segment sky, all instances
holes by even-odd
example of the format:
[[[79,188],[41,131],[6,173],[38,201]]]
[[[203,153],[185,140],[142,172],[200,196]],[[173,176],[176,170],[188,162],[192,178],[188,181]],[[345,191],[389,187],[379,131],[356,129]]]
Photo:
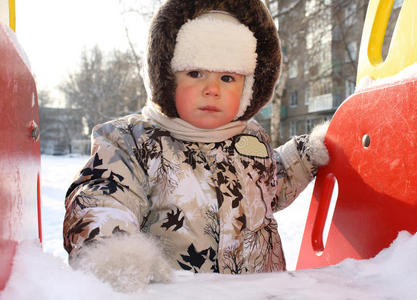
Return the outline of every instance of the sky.
[[[90,49],[97,45],[104,51],[108,52],[114,49],[124,50],[128,48],[121,8],[118,0],[15,0],[16,6],[16,34],[21,45],[28,56],[37,84],[37,90],[51,90],[52,97],[62,97],[56,88],[68,75],[76,70],[79,64],[81,52],[85,49]],[[147,25],[143,24],[135,28],[129,27],[135,37],[134,41],[146,41]]]

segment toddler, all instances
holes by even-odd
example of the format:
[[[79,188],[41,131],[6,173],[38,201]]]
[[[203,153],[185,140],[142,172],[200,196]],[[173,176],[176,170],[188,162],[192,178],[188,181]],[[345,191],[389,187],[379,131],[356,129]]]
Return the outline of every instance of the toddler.
[[[169,281],[171,269],[234,274],[280,271],[285,270],[285,261],[274,213],[288,206],[315,176],[318,166],[328,163],[328,154],[323,142],[326,127],[316,130],[311,135],[297,136],[277,149],[272,149],[269,138],[260,125],[251,119],[270,99],[280,70],[281,57],[278,36],[272,18],[260,0],[167,0],[154,17],[151,25],[147,56],[149,99],[141,114],[132,115],[96,126],[92,134],[92,156],[67,192],[64,228],[64,243],[72,265],[92,272],[119,290],[132,291],[150,281]]]

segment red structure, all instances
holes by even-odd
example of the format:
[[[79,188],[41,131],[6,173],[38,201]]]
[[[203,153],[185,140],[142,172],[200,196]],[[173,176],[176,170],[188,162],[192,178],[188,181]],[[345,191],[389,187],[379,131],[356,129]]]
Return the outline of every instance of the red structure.
[[[389,85],[355,94],[344,102],[334,116],[328,130],[326,141],[330,154],[331,160],[328,166],[320,169],[317,177],[300,252],[297,269],[319,267],[337,263],[347,257],[360,258],[369,258],[375,256],[382,249],[388,247],[402,229],[414,234],[417,230],[417,77],[401,83]],[[323,245],[323,227],[326,220],[335,177],[339,187],[338,196],[326,246]]]
[[[24,61],[14,38],[14,34],[9,27],[0,24],[0,156],[0,286],[0,290],[4,289],[6,283],[10,275],[14,255],[19,241],[26,239],[42,239],[40,208],[40,153],[38,107],[35,83],[31,73]]]
[[[325,139],[330,155],[330,165],[320,169],[317,177],[296,269],[319,267],[337,263],[346,258],[371,258],[388,246],[397,236],[399,231],[406,230],[414,234],[417,229],[417,75],[408,75],[408,79],[392,78],[391,76],[398,74],[403,70],[417,65],[417,11],[416,0],[405,0],[396,23],[387,57],[382,60],[382,46],[394,1],[370,0],[362,37],[358,68],[358,81],[368,75],[375,79],[390,78],[391,83],[356,93],[345,101],[336,112],[331,122]],[[332,218],[329,209],[334,184],[337,179],[338,185],[338,195]],[[328,231],[324,229],[328,214],[331,221]],[[327,233],[327,245],[322,236]]]
[[[336,112],[329,127],[325,141],[328,147],[331,159],[329,165],[320,169],[317,177],[300,252],[297,269],[313,268],[335,264],[348,257],[359,258],[372,258],[395,239],[399,231],[406,230],[414,234],[417,229],[417,78],[410,79],[357,93],[345,101]],[[11,29],[0,23],[0,217],[0,291],[4,289],[11,273],[14,255],[20,241],[28,239],[42,239],[40,199],[40,154],[38,106],[35,82],[22,54]],[[361,53],[361,58],[367,58],[358,65],[366,73],[370,70],[379,76],[384,65],[378,57],[384,38],[382,27],[386,27],[389,17],[387,8],[392,7],[394,1],[371,0],[368,9],[367,20]],[[417,39],[415,33],[417,22],[416,0],[405,0],[398,23],[393,38],[394,43],[387,60],[387,75],[399,65],[403,67],[417,62]],[[326,243],[323,237],[332,194],[337,179],[338,185],[338,196]],[[373,54],[373,60],[369,60],[368,54]],[[403,50],[408,55],[398,55]],[[410,34],[403,38],[402,33]]]

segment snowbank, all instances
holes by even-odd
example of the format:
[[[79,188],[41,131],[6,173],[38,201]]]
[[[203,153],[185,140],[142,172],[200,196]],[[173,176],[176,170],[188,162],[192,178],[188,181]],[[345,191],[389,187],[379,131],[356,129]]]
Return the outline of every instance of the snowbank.
[[[15,300],[38,299],[47,300],[98,299],[102,300],[153,299],[240,299],[413,299],[417,293],[417,236],[402,231],[395,242],[372,259],[359,261],[348,259],[337,265],[324,268],[278,273],[236,276],[213,274],[195,274],[187,272],[176,272],[172,284],[153,284],[134,294],[123,294],[115,292],[106,284],[87,274],[72,270],[66,263],[67,255],[62,245],[62,222],[64,214],[64,199],[66,190],[75,174],[84,164],[89,157],[49,156],[42,156],[42,201],[44,234],[43,251],[36,241],[25,241],[18,248],[11,277],[5,289],[0,295],[0,300]],[[277,219],[289,270],[294,270],[300,246],[313,186],[311,183],[307,188],[291,206],[275,215]]]
[[[371,77],[367,76],[361,79],[357,85],[356,88],[355,92],[360,92],[366,89],[375,88],[383,85],[390,84],[394,84],[399,83],[403,81],[408,80],[412,78],[417,78],[417,63],[416,63],[404,69],[396,75],[376,80],[373,80]]]
[[[58,258],[43,252],[39,244],[32,241],[23,242],[19,247],[15,260],[13,272],[8,283],[0,298],[17,300],[26,299],[60,300],[85,299],[122,299],[219,299],[412,299],[417,294],[417,235],[411,235],[406,232],[401,232],[390,248],[384,250],[373,259],[359,261],[348,259],[337,265],[324,268],[289,272],[238,276],[213,274],[195,274],[183,271],[176,272],[172,284],[153,284],[134,294],[122,294],[115,292],[106,284],[100,282],[92,276],[71,269]]]

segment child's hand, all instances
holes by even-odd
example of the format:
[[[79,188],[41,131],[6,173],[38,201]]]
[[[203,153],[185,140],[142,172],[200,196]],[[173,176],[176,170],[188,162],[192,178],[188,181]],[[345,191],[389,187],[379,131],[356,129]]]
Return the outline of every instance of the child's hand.
[[[116,290],[122,292],[133,292],[144,287],[151,282],[169,282],[173,275],[172,269],[163,256],[157,243],[143,234],[116,236],[101,240],[82,249],[80,255],[73,263],[75,268],[90,272],[103,281],[108,283]]]
[[[312,131],[309,137],[309,145],[311,153],[311,158],[314,164],[321,166],[326,165],[329,161],[329,154],[327,149],[324,143],[324,139],[329,125],[329,121],[325,122],[325,123],[315,126]]]

